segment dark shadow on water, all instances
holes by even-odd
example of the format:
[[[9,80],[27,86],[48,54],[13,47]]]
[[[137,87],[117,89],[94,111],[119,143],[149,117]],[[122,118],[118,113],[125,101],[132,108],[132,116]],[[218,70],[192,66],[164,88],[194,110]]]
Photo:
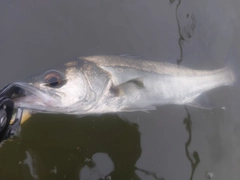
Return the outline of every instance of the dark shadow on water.
[[[11,142],[6,142],[0,149],[0,160],[1,164],[0,168],[1,180],[8,179],[28,180],[29,179],[80,179],[80,176],[90,179],[111,179],[118,180],[127,179],[138,180],[142,179],[134,172],[137,170],[144,172],[156,179],[158,179],[155,174],[135,167],[137,161],[141,155],[140,134],[137,124],[128,122],[127,120],[122,120],[118,115],[107,115],[76,118],[72,116],[52,115],[43,115],[39,114],[34,116],[22,126],[21,138]],[[99,160],[101,168],[110,173],[102,175],[96,167],[97,163],[93,160],[97,155],[102,157],[101,161]],[[109,167],[112,161],[113,167]]]
[[[191,171],[190,180],[194,179],[193,178],[194,173],[197,167],[200,162],[200,160],[199,155],[197,151],[195,151],[191,154],[189,151],[189,147],[191,143],[192,139],[192,122],[190,114],[186,106],[185,105],[185,109],[187,113],[187,117],[185,119],[184,117],[183,123],[185,124],[187,132],[188,132],[189,136],[189,137],[185,144],[185,149],[186,155],[191,164]]]

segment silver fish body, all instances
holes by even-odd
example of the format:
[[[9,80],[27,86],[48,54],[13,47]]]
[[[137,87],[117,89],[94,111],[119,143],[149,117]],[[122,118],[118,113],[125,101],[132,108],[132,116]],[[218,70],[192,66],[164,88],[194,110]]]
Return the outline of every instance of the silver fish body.
[[[15,102],[15,106],[42,112],[51,113],[80,114],[97,114],[113,112],[151,110],[160,105],[171,104],[193,104],[200,95],[205,92],[218,87],[234,85],[237,82],[236,59],[229,60],[224,68],[210,71],[196,70],[167,63],[140,60],[123,56],[91,56],[87,57],[80,57],[75,61],[67,63],[55,69],[47,71],[24,82],[17,82],[14,84],[24,89],[24,94],[13,98]]]

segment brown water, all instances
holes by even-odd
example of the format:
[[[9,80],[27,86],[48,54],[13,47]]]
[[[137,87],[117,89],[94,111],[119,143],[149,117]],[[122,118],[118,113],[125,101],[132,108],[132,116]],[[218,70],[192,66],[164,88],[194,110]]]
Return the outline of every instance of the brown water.
[[[217,107],[212,111],[197,108],[171,105],[160,107],[155,111],[148,113],[141,112],[120,114],[82,117],[38,114],[31,117],[29,121],[23,124],[20,137],[5,142],[0,148],[0,180],[57,179],[68,179],[95,180],[99,179],[114,180],[151,180],[155,179],[174,180],[199,179],[238,180],[240,176],[240,114],[239,109],[240,103],[238,87],[218,88],[206,94]],[[177,1],[157,0],[73,0],[69,1],[59,0],[45,0],[37,1],[21,0],[1,0],[0,5],[0,66],[1,87],[10,82],[20,80],[34,73],[76,56],[88,55],[109,54],[113,55],[122,54],[142,55],[146,59],[168,62],[199,69],[215,69],[224,65],[227,52],[231,46],[240,49],[240,38],[239,34],[240,26],[240,1],[228,0],[181,0]]]

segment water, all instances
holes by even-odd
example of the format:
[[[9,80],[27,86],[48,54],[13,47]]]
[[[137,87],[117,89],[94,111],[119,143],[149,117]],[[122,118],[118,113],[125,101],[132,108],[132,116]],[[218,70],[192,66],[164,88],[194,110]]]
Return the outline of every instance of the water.
[[[36,179],[89,179],[93,180],[100,179],[114,180],[119,179],[133,180],[174,179],[216,179],[220,180],[231,179],[239,179],[240,157],[240,128],[239,95],[240,89],[236,87],[223,87],[207,93],[210,99],[217,107],[213,111],[189,107],[170,105],[161,107],[150,113],[139,112],[133,113],[124,113],[108,115],[81,117],[37,114],[33,116],[23,125],[20,137],[4,143],[0,148],[0,180],[17,179],[21,180]],[[31,1],[1,0],[0,5],[0,57],[2,65],[0,67],[1,87],[7,83],[23,79],[25,77],[73,57],[81,55],[112,54],[110,55],[125,54],[141,55],[146,59],[174,63],[197,69],[215,69],[223,66],[225,62],[225,56],[230,46],[240,48],[239,24],[240,16],[239,10],[240,2],[232,0],[188,0],[170,1],[120,0],[116,1],[106,0],[73,0]]]

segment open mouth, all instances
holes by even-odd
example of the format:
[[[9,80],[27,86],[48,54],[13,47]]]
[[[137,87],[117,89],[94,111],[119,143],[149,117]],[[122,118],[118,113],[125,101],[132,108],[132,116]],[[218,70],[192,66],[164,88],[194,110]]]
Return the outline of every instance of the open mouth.
[[[14,101],[16,100],[23,99],[29,96],[31,96],[38,91],[37,90],[37,89],[33,87],[32,88],[29,84],[23,83],[13,83],[12,86],[14,86],[16,90],[15,91],[12,95],[11,97]]]
[[[13,98],[18,97],[25,96],[25,91],[24,89],[20,87],[15,85],[16,84],[9,84],[7,85],[0,90],[0,93],[1,97]]]
[[[18,88],[18,90],[14,93],[12,94],[11,99],[14,100],[15,100],[26,97],[28,93],[23,89],[22,88]]]
[[[41,112],[58,112],[57,108],[58,108],[61,97],[57,94],[54,92],[50,92],[47,90],[36,87],[32,84],[21,82],[15,82],[17,83],[13,83],[6,86],[1,90],[0,89],[0,94],[2,93],[6,96],[10,98],[14,101],[14,107],[17,108],[21,108],[28,109]]]
[[[47,90],[36,87],[32,84],[20,82],[17,82],[12,84],[20,89],[15,93],[13,94],[12,99],[17,107],[21,107],[31,109],[43,109],[45,110],[56,107],[59,103],[61,97],[57,94],[55,92],[51,92]]]
[[[27,83],[26,83],[19,82],[11,84],[16,87],[17,87],[17,91],[13,93],[13,94],[11,97],[15,104],[20,107],[30,107],[34,105],[39,105],[43,106],[47,104],[46,103],[45,101],[50,99],[48,95],[44,92]]]

